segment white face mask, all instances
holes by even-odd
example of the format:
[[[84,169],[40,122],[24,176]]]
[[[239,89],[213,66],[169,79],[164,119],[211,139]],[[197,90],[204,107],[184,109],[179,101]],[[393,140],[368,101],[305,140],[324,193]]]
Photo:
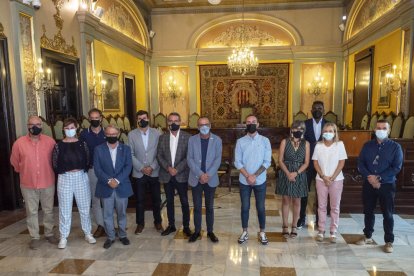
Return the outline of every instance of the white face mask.
[[[65,132],[65,136],[70,138],[75,137],[76,133],[76,129],[65,129],[64,132]]]
[[[325,140],[329,141],[333,140],[333,139],[335,136],[335,134],[330,132],[324,132],[326,133],[322,133],[324,134],[322,135]]]
[[[388,131],[386,130],[376,130],[375,133],[376,137],[380,140],[384,140],[384,139],[388,138]]]

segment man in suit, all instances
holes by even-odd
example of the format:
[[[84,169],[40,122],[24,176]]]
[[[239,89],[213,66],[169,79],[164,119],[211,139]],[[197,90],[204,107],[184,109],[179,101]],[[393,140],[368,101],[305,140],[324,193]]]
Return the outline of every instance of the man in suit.
[[[314,101],[312,105],[312,118],[305,121],[306,130],[304,136],[305,140],[309,142],[310,146],[310,157],[312,158],[316,143],[322,139],[322,130],[324,125],[327,121],[323,118],[324,110],[324,103],[321,101]],[[306,225],[306,209],[308,201],[308,197],[303,197],[301,200],[301,204],[300,217],[297,224],[297,228],[300,229]],[[313,165],[313,162],[310,162],[307,171],[307,181],[309,190],[312,182],[316,176],[316,172]],[[315,212],[316,216],[316,223],[318,219],[317,216],[317,212]],[[315,196],[316,200],[317,200],[317,196]],[[316,205],[317,207],[317,201]]]
[[[157,156],[158,163],[160,167],[159,176],[160,182],[164,183],[164,189],[166,194],[167,204],[168,227],[160,234],[163,236],[169,235],[171,233],[176,231],[175,223],[174,200],[175,190],[177,190],[180,199],[183,218],[183,233],[189,237],[192,234],[189,226],[190,215],[187,190],[188,190],[188,183],[189,169],[187,163],[187,159],[188,141],[191,135],[184,131],[180,130],[181,117],[178,113],[173,112],[168,115],[168,120],[167,120],[169,131],[166,133],[160,136],[158,145]]]
[[[128,197],[132,195],[133,193],[129,177],[132,167],[132,157],[130,147],[126,145],[119,143],[118,139],[120,132],[116,126],[108,125],[105,129],[106,142],[96,147],[94,154],[94,167],[95,173],[98,179],[95,196],[100,198],[103,204],[104,220],[104,225],[107,238],[103,247],[106,249],[110,248],[115,239],[115,231],[113,217],[114,207],[117,213],[118,229],[118,235],[120,240],[123,245],[129,245],[131,241],[127,238],[126,227],[127,223],[126,210],[128,202]]]
[[[149,127],[149,123],[148,112],[143,110],[139,110],[136,115],[138,124],[138,128],[130,132],[128,136],[129,146],[131,147],[133,168],[133,181],[136,186],[136,195],[137,199],[136,204],[136,222],[137,226],[135,232],[136,235],[140,234],[143,230],[145,225],[145,200],[146,188],[148,188],[151,194],[154,223],[155,228],[158,232],[162,232],[164,230],[161,223],[162,221],[160,211],[161,200],[160,185],[158,178],[159,172],[159,166],[156,159],[159,136],[159,132],[155,129]]]
[[[222,142],[220,138],[210,132],[211,126],[209,119],[206,117],[200,117],[197,123],[199,131],[197,135],[190,137],[188,144],[187,163],[190,169],[189,179],[188,182],[192,189],[194,209],[194,220],[195,230],[193,235],[189,238],[189,242],[194,242],[200,237],[202,214],[202,195],[204,191],[206,213],[207,235],[214,244],[219,241],[213,232],[214,216],[214,198],[215,190],[219,183],[219,180],[217,172],[221,164],[222,150]]]

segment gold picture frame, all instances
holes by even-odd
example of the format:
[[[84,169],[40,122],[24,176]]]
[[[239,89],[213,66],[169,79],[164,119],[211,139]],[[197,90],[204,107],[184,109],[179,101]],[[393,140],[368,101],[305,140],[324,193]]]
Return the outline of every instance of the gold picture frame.
[[[102,80],[106,81],[105,90],[103,93],[103,111],[107,112],[108,111],[120,111],[120,99],[119,95],[120,91],[119,79],[119,75],[117,74],[105,71],[102,71]]]
[[[391,73],[392,64],[387,64],[387,65],[379,67],[379,82],[378,99],[377,103],[378,107],[382,107],[387,108],[390,106],[390,95],[387,90],[386,87],[386,82],[387,74]]]

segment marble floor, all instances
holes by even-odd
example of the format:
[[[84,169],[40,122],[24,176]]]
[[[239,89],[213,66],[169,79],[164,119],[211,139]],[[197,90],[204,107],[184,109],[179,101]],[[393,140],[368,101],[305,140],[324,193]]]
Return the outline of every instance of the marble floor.
[[[321,243],[315,241],[314,237],[316,233],[311,222],[314,216],[310,214],[308,227],[299,231],[299,238],[284,240],[281,235],[280,198],[273,193],[274,187],[268,187],[266,203],[267,213],[267,232],[270,243],[266,246],[260,245],[255,237],[258,230],[258,224],[255,209],[251,210],[249,227],[250,239],[246,244],[238,245],[237,239],[241,232],[240,209],[240,201],[237,187],[230,192],[225,188],[219,188],[216,193],[215,208],[215,232],[220,240],[217,244],[210,243],[204,232],[201,240],[190,244],[183,236],[181,231],[162,238],[152,225],[152,212],[146,212],[146,227],[141,235],[134,235],[135,226],[135,214],[133,209],[128,211],[128,232],[131,243],[128,247],[118,241],[108,250],[102,248],[105,238],[99,238],[96,245],[89,245],[84,241],[80,226],[78,213],[74,211],[72,229],[67,248],[62,250],[48,243],[44,240],[39,250],[32,250],[27,247],[30,240],[25,224],[24,210],[12,212],[0,212],[0,275],[55,275],[59,274],[76,275],[259,275],[414,275],[414,216],[395,215],[395,234],[394,253],[388,254],[382,252],[383,239],[382,222],[381,216],[377,217],[376,231],[373,237],[377,244],[362,247],[353,244],[362,232],[363,214],[341,214],[338,242],[332,245],[328,240]],[[181,222],[181,209],[176,207],[177,227]],[[164,226],[166,226],[166,208],[162,212]]]

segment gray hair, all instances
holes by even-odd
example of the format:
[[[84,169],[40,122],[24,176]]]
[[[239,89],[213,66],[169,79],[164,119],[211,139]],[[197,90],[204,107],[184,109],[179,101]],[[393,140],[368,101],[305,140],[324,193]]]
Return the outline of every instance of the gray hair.
[[[118,134],[120,133],[120,128],[118,126],[111,124],[107,125],[105,128],[105,133],[107,129],[110,128],[117,130]]]

